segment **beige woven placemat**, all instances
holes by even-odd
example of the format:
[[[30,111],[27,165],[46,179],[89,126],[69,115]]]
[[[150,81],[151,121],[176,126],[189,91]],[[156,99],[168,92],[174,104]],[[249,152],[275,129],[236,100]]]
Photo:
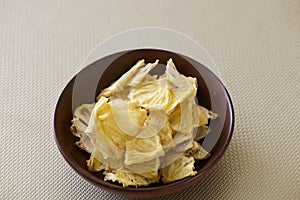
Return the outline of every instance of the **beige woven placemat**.
[[[130,28],[148,26],[158,26],[170,28],[186,33],[205,46],[217,63],[223,79],[232,97],[235,109],[236,121],[234,136],[225,157],[204,179],[194,186],[178,194],[164,197],[159,199],[300,199],[300,100],[300,4],[299,0],[255,1],[238,0],[222,1],[96,1],[39,1],[30,0],[26,1],[0,1],[0,127],[0,199],[126,199],[96,188],[83,180],[67,165],[57,149],[52,132],[52,116],[57,97],[65,84],[79,69],[81,63],[95,45],[112,35]]]

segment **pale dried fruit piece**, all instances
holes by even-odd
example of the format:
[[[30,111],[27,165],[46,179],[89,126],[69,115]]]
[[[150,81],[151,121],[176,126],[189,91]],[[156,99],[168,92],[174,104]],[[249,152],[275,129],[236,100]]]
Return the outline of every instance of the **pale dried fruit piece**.
[[[85,130],[87,126],[81,121],[80,122],[79,118],[73,118],[72,123],[72,127],[71,125],[70,129],[74,136],[78,137],[81,139],[75,143],[78,147],[85,151],[89,153],[91,153],[93,149],[93,144],[92,146],[91,141],[88,135],[84,133]]]
[[[139,163],[130,165],[126,165],[126,170],[133,172],[143,177],[148,181],[151,183],[154,183],[159,182],[160,178],[160,174],[159,172],[160,162],[159,158],[157,158],[141,163]]]
[[[160,166],[160,162],[159,158],[154,158],[154,159],[140,163],[137,163],[129,165],[125,165],[125,168],[130,171],[134,172],[141,175],[146,178],[151,179],[155,178],[158,174],[158,170]]]
[[[174,110],[170,113],[169,120],[170,123],[173,130],[188,134],[192,133],[194,128],[193,123],[193,115],[192,106],[193,102],[187,100],[177,105]]]
[[[108,99],[102,96],[96,104],[92,112],[90,121],[88,126],[85,132],[91,139],[91,141],[94,147],[92,154],[97,160],[111,167],[121,167],[122,165],[121,161],[124,159],[124,150],[115,144],[115,141],[111,138],[116,137],[120,143],[123,139],[118,136],[119,132],[107,132],[109,127],[102,125],[103,120],[110,119],[109,112],[107,115],[106,110],[109,111],[110,108],[107,103]],[[112,133],[115,134],[116,135],[112,135]]]
[[[139,61],[132,67],[132,68],[123,75],[116,81],[110,86],[102,91],[100,91],[102,92],[98,95],[97,100],[101,98],[99,97],[109,97],[113,95],[115,93],[120,92],[123,90],[126,85],[136,73],[138,70],[138,69],[144,65],[145,65],[144,59]]]
[[[105,182],[109,180],[113,182],[117,182],[123,185],[123,187],[134,186],[146,186],[150,184],[152,182],[150,181],[149,181],[145,178],[137,174],[126,170],[119,169],[112,171],[111,172],[107,171],[104,172],[105,177],[104,178]]]
[[[171,126],[173,130],[178,131],[180,129],[180,125],[182,120],[181,113],[181,109],[180,105],[177,105],[173,111],[169,114],[169,121]]]
[[[173,109],[174,105],[177,104],[174,100],[174,96],[168,86],[168,82],[164,79],[158,78],[160,79],[155,80],[151,80],[140,83],[139,87],[134,87],[130,89],[128,96],[129,100],[136,100],[140,102],[141,106],[146,107],[144,108],[149,109],[155,106],[159,106],[164,109],[167,113],[172,109]]]
[[[160,142],[160,137],[157,135],[147,138],[135,138],[130,141],[126,142],[125,163],[127,165],[135,164],[138,163],[142,163],[164,155],[164,152],[162,146]]]
[[[204,107],[200,106],[196,106],[198,107],[199,115],[199,124],[197,125],[202,126],[208,124],[208,120],[211,119],[215,119],[217,116],[218,115],[210,111]]]
[[[196,95],[197,91],[197,79],[195,78],[190,77],[186,77],[178,72],[171,58],[167,63],[166,70],[166,77],[171,84],[171,88],[172,92],[174,95],[177,103],[181,103],[185,101],[186,100],[191,101],[189,100],[193,101]],[[175,103],[174,107],[177,105]]]
[[[155,63],[149,63],[145,66],[141,68],[140,67],[132,78],[127,85],[131,87],[137,87],[145,77],[151,70],[155,68],[159,61],[160,60],[156,60]]]
[[[95,158],[95,157],[91,155],[89,160],[87,160],[87,165],[89,170],[95,172],[99,172],[99,171],[107,169],[107,166],[102,163]]]
[[[197,141],[198,141],[203,138],[209,133],[210,129],[208,126],[204,125],[203,126],[199,126],[195,137],[194,140]]]
[[[164,149],[167,148],[174,147],[175,145],[173,141],[173,131],[168,121],[167,121],[165,125],[158,134],[160,138],[160,141]]]
[[[87,125],[86,125],[89,121],[91,114],[93,108],[95,104],[94,103],[92,104],[84,104],[75,109],[75,111],[74,115],[77,116],[71,121],[72,123],[72,127],[71,125],[70,129],[74,136],[78,137],[81,139],[75,144],[79,147],[89,153],[91,153],[93,149],[93,145],[91,144],[91,140],[89,136],[84,132],[87,127]]]
[[[201,160],[208,158],[210,155],[210,153],[205,150],[198,142],[194,141],[193,140],[192,147],[185,152],[185,155],[190,156],[192,156],[194,159]]]
[[[191,148],[193,140],[194,139],[187,135],[185,135],[183,134],[178,132],[175,139],[174,138],[174,142],[176,145],[173,149],[174,151],[183,153],[184,152],[188,149]],[[177,135],[181,134],[180,135],[180,136]]]
[[[95,121],[94,123],[92,120],[88,127],[94,127],[94,130],[88,132],[93,133],[97,136],[105,137],[105,140],[98,139],[99,144],[103,144],[106,140],[113,144],[115,147],[120,149],[121,150],[125,150],[126,146],[126,141],[130,141],[133,137],[123,132],[118,125],[115,120],[115,116],[112,111],[111,105],[112,104],[108,102],[108,98],[102,97],[101,97],[95,106],[94,113],[91,114],[94,115]],[[127,120],[122,118],[121,118],[120,120]]]
[[[86,130],[87,125],[86,125],[82,122],[78,119],[80,118],[74,118],[70,121],[72,122],[72,127],[71,125],[70,129],[74,136],[79,137],[83,134],[84,134],[85,128]]]
[[[174,162],[166,167],[162,168],[161,171],[162,177],[162,181],[165,183],[173,182],[177,180],[183,179],[183,178],[197,174],[196,170],[195,172],[194,169],[194,162],[195,162],[193,157],[188,157],[184,155],[183,155],[180,157]]]
[[[144,122],[144,126],[140,133],[136,136],[139,138],[148,138],[156,135],[160,133],[166,125],[168,121],[168,116],[165,112],[164,110],[157,106],[158,107],[154,107],[148,112],[150,113],[146,120]]]
[[[209,151],[208,153],[200,144],[200,149],[196,152],[190,155],[195,159],[200,160],[202,160],[207,159],[210,155]]]
[[[157,183],[159,182],[161,178],[161,174],[157,171],[153,171],[155,172],[149,172],[141,173],[140,175],[144,177],[144,178],[151,183]]]
[[[116,154],[115,157],[110,156],[109,158],[107,155],[107,150],[102,152],[99,146],[95,146],[95,147],[92,152],[90,158],[92,157],[96,159],[101,166],[106,169],[116,170],[117,169],[123,168],[124,157],[124,153],[120,152],[114,152],[114,150],[111,150],[110,154],[114,153]],[[97,166],[92,166],[95,168],[97,168]],[[93,164],[92,162],[91,164]]]
[[[138,87],[139,87],[142,83],[151,81],[155,81],[158,77],[159,76],[155,75],[146,74],[144,77],[144,78],[141,83],[140,83]]]
[[[144,108],[139,107],[139,102],[137,101],[126,101],[119,99],[112,99],[108,104],[110,105],[112,113],[111,113],[116,125],[121,132],[134,137],[138,135],[141,131],[143,127],[145,121],[147,117],[147,110],[143,109]]]
[[[78,118],[87,125],[89,122],[90,117],[91,115],[92,109],[93,109],[95,104],[94,103],[92,104],[84,104],[76,108],[74,112],[74,116],[77,118]]]
[[[81,134],[80,140],[75,143],[78,147],[87,152],[90,153],[93,151],[94,147],[89,136],[87,134],[83,134],[82,136]]]

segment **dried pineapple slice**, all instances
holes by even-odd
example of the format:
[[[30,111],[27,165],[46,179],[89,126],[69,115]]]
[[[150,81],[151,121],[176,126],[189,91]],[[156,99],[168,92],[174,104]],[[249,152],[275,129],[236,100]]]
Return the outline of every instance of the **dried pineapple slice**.
[[[162,181],[165,183],[173,182],[177,180],[183,179],[183,178],[197,174],[196,170],[195,172],[194,169],[194,162],[195,162],[193,157],[188,157],[184,155],[182,155],[174,162],[166,167],[162,168],[161,171],[162,177]]]
[[[208,158],[210,155],[210,153],[205,150],[197,141],[193,141],[192,146],[192,147],[185,152],[185,155],[188,156],[192,156],[194,159],[201,160]]]
[[[150,184],[152,182],[150,181],[149,181],[145,178],[133,172],[127,171],[128,170],[117,169],[117,170],[109,172],[110,171],[105,171],[104,174],[105,175],[104,180],[107,181],[109,180],[113,182],[117,182],[123,185],[123,187],[134,186],[146,186]]]
[[[126,144],[125,161],[124,161],[126,165],[129,165],[138,163],[142,163],[164,155],[164,152],[162,146],[160,142],[160,137],[157,135],[147,138],[136,138],[132,140],[127,142]]]

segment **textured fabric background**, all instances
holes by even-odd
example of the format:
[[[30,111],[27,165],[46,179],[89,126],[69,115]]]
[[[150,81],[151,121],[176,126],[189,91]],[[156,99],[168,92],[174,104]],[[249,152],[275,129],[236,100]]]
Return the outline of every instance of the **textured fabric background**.
[[[52,116],[57,97],[68,80],[78,71],[83,60],[98,43],[118,32],[137,27],[157,26],[175,29],[190,36],[203,45],[213,58],[232,97],[235,109],[236,121],[235,132],[228,150],[222,160],[204,179],[194,186],[178,194],[157,199],[300,199],[300,83],[300,2],[296,0],[255,0],[251,1],[239,0],[219,1],[215,0],[203,1],[141,1],[137,0],[119,1],[67,0],[63,1],[37,0],[13,1],[0,1],[0,129],[0,199],[127,199],[96,188],[83,180],[68,166],[57,149],[52,132]]]

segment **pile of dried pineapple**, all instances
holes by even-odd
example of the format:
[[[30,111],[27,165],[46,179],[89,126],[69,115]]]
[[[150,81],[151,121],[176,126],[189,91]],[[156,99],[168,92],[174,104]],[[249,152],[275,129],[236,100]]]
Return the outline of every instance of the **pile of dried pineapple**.
[[[91,154],[87,164],[89,170],[97,172],[102,171],[105,176],[105,180],[116,181],[124,186],[144,186],[161,181],[169,183],[198,173],[194,170],[194,159],[206,159],[210,155],[197,141],[204,137],[208,131],[208,119],[213,119],[217,116],[205,108],[197,105],[195,101],[197,90],[197,78],[186,77],[177,71],[171,58],[167,63],[165,74],[160,76],[148,74],[151,70],[157,66],[158,62],[145,64],[143,60],[138,61],[133,67],[110,86],[100,93],[95,104],[84,104],[75,110],[71,128],[72,133],[80,139],[76,144],[82,149]]]

